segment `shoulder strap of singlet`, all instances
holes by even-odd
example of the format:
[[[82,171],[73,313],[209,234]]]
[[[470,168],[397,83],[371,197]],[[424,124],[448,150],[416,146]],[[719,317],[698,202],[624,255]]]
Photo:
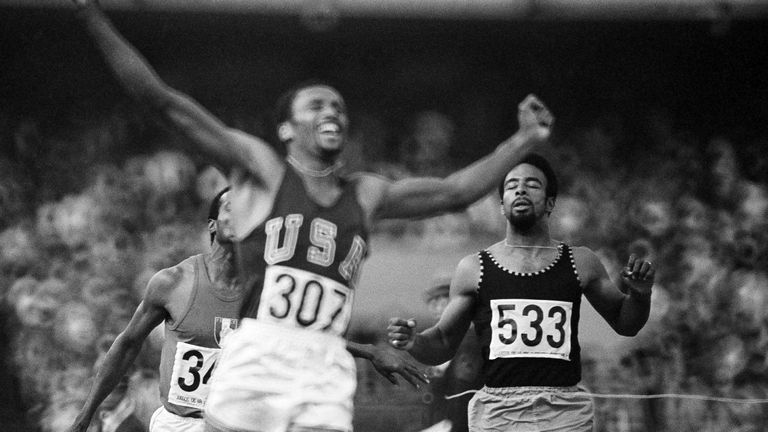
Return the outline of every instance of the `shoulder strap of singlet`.
[[[193,282],[187,302],[178,320],[168,324],[167,326],[169,330],[173,330],[177,329],[187,316],[197,296],[198,288],[200,284],[201,270],[205,270],[205,266],[203,254],[198,254],[198,255],[191,257],[192,263],[194,270]]]

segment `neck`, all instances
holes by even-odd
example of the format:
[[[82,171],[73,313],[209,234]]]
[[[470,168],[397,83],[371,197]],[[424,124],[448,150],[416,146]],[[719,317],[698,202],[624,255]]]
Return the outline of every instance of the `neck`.
[[[551,238],[548,226],[542,226],[538,224],[534,225],[531,229],[524,232],[518,230],[508,223],[504,244],[509,247],[532,248],[543,248],[554,247],[558,244]]]
[[[298,171],[304,175],[317,178],[329,177],[342,167],[342,163],[338,161],[331,162],[319,160],[312,160],[310,161],[306,160],[302,161],[292,154],[288,154],[286,161]]]
[[[216,239],[212,245],[212,250],[210,254],[210,263],[214,265],[209,267],[209,271],[213,279],[224,278],[228,280],[234,280],[236,277],[236,271],[234,251],[234,248],[232,243],[222,245]]]

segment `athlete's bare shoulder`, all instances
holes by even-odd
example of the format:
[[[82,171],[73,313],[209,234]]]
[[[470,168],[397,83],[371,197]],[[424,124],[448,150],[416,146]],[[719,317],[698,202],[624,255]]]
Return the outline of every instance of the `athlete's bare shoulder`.
[[[238,129],[227,129],[227,135],[230,141],[238,144],[234,149],[242,149],[242,154],[238,155],[241,169],[233,169],[230,175],[230,181],[240,182],[249,181],[268,189],[273,189],[282,177],[285,167],[284,159],[272,146],[262,139]]]
[[[349,176],[350,180],[355,182],[356,188],[357,199],[366,215],[366,219],[370,222],[378,206],[386,192],[387,188],[391,181],[385,177],[380,175],[368,172],[358,172]]]
[[[451,284],[451,295],[474,295],[477,291],[479,287],[479,283],[482,273],[481,264],[477,253],[473,253],[465,256],[459,262],[456,268]]]
[[[195,257],[194,256],[184,260],[178,264],[161,270],[154,274],[148,283],[146,291],[144,295],[144,301],[154,305],[164,307],[170,303],[175,296],[179,294],[178,291],[192,285],[194,274],[194,263]]]
[[[584,283],[587,283],[592,280],[599,278],[605,271],[602,263],[596,253],[586,246],[571,246],[572,251],[577,273]]]

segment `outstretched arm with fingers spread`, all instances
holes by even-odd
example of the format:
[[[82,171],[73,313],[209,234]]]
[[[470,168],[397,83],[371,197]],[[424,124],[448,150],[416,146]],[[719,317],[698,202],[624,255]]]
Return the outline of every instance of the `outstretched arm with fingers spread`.
[[[352,342],[347,342],[347,350],[356,357],[364,358],[369,360],[377,371],[395,385],[399,385],[396,375],[400,375],[404,379],[416,388],[420,388],[420,382],[425,383],[429,383],[426,375],[414,362],[397,353],[385,348],[378,347],[374,345],[365,345]]]

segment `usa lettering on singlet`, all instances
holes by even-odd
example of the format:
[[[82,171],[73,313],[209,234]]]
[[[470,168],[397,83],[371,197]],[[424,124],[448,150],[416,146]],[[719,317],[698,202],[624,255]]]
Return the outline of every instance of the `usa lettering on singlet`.
[[[266,241],[264,255],[266,266],[257,316],[262,321],[294,328],[303,328],[322,331],[340,335],[346,331],[351,315],[353,299],[353,291],[347,284],[353,285],[365,253],[365,241],[356,234],[346,257],[338,266],[337,271],[346,284],[333,277],[305,269],[278,264],[294,259],[304,219],[302,214],[291,214],[284,217],[275,217],[265,223]],[[305,261],[325,269],[333,265],[337,252],[336,235],[338,231],[336,224],[321,218],[313,218],[309,226],[308,238],[310,244],[306,249]]]

